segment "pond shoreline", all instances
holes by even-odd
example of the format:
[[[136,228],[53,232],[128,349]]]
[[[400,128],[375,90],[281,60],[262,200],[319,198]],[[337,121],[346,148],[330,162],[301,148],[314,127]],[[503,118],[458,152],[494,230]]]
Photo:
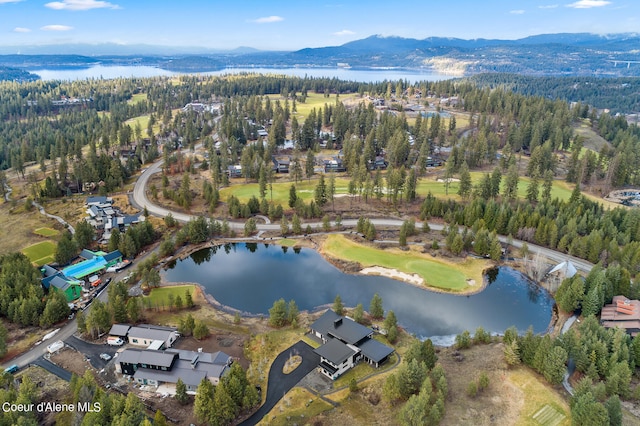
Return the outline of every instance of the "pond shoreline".
[[[187,259],[195,251],[233,243],[248,243],[270,245],[292,248],[311,248],[319,256],[341,272],[352,276],[363,275],[361,265],[356,262],[334,259],[326,255],[318,246],[322,246],[319,238],[303,237],[294,239],[289,238],[285,240],[278,238],[259,240],[249,238],[219,239],[196,245],[187,246],[170,258],[162,260],[163,266],[166,270],[168,262]],[[247,318],[263,319],[268,317],[266,310],[262,313],[255,313],[232,307],[222,303],[202,284],[193,281],[186,275],[180,282],[168,281],[163,277],[162,286],[182,284],[188,284],[196,286],[202,293],[209,306],[225,314]],[[397,275],[392,277],[386,276],[415,288],[433,293],[441,293],[450,296],[470,296],[471,292],[466,294],[444,291],[420,284],[415,281],[400,279],[402,276],[391,271],[389,275]],[[551,309],[549,322],[543,329],[539,323],[536,327],[538,333],[553,333],[558,324],[558,315],[557,310]],[[315,314],[331,307],[331,303],[325,303],[321,305],[308,306],[300,312]],[[485,290],[489,284],[489,278],[486,273],[489,268],[484,268],[482,287],[472,294],[480,293]],[[530,284],[541,288],[546,291],[542,286],[523,274],[523,278],[529,280]],[[383,275],[384,269],[380,270],[376,268],[373,275]],[[504,330],[495,327],[495,332],[499,333]],[[472,333],[475,326],[467,325]],[[424,338],[431,337],[431,334],[424,334]],[[398,309],[397,305],[391,309]],[[524,327],[521,323],[519,327]]]

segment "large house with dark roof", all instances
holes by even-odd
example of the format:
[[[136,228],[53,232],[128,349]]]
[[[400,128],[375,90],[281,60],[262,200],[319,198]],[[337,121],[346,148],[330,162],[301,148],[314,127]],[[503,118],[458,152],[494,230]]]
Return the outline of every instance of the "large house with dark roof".
[[[129,348],[120,353],[116,362],[116,372],[131,377],[136,383],[158,387],[163,386],[163,390],[175,394],[175,385],[180,378],[186,386],[189,393],[194,393],[202,379],[206,378],[216,385],[223,376],[228,373],[229,368],[233,361],[232,357],[222,352],[209,353],[175,349],[169,349],[164,351],[145,349],[139,349]]]
[[[327,310],[322,316],[311,325],[311,334],[324,344],[314,351],[321,357],[319,368],[322,373],[334,380],[361,361],[365,361],[377,367],[386,361],[395,350],[372,338],[374,331],[346,317],[339,315],[332,310]]]

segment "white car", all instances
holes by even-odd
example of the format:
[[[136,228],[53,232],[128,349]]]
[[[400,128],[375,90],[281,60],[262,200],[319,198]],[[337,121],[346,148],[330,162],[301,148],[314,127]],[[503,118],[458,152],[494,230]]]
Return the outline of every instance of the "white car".
[[[106,353],[102,353],[101,355],[100,353],[100,358],[106,361],[108,361],[112,358],[111,355],[110,355]]]

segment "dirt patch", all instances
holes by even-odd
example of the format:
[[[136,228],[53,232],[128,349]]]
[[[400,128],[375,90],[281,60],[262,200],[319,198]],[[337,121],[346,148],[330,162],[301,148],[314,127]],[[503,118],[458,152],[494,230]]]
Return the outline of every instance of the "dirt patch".
[[[82,354],[68,347],[66,347],[53,354],[50,357],[50,361],[64,369],[80,376],[84,375],[87,369],[93,369],[86,357]]]
[[[446,404],[446,413],[441,424],[471,425],[515,424],[519,417],[520,409],[523,404],[523,394],[507,380],[508,373],[507,366],[504,360],[502,342],[486,345],[479,345],[459,352],[453,348],[442,349],[438,355],[439,361],[445,369],[449,388],[449,394]],[[471,381],[477,381],[482,372],[486,373],[489,378],[489,387],[474,398],[467,396],[467,387]]]

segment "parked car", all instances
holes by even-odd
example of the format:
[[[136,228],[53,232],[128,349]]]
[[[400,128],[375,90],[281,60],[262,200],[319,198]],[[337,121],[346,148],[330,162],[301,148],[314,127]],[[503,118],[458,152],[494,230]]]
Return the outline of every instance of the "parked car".
[[[16,373],[19,369],[18,365],[14,364],[4,370],[6,372],[4,373],[8,373],[12,374]]]
[[[100,353],[100,358],[106,361],[108,361],[112,358],[111,355],[110,355],[106,353],[102,353],[101,355]]]
[[[122,346],[124,343],[125,342],[121,339],[117,337],[113,337],[109,336],[107,340],[107,344],[113,346]]]

